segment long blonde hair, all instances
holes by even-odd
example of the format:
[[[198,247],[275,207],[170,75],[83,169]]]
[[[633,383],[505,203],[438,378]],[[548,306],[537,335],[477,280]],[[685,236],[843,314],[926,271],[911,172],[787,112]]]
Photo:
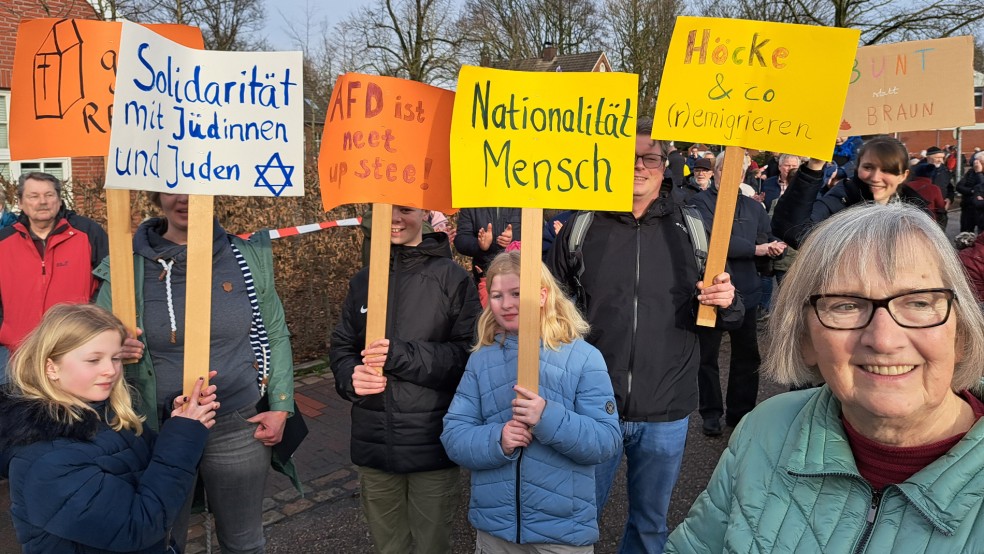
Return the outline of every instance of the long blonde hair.
[[[562,343],[569,343],[579,338],[583,338],[589,331],[590,327],[575,305],[562,291],[556,280],[544,264],[540,261],[541,287],[547,290],[545,303],[541,309],[541,338],[545,346],[556,351]],[[494,277],[502,275],[520,275],[520,251],[512,251],[500,254],[492,261],[486,273],[486,285],[491,288]],[[489,302],[485,307],[478,321],[478,341],[471,351],[494,343],[496,335],[503,334],[503,329],[497,324]]]
[[[48,359],[58,364],[66,354],[80,347],[106,331],[119,332],[121,344],[126,336],[126,329],[116,317],[104,309],[95,305],[79,305],[59,304],[49,309],[38,326],[23,341],[11,359],[9,371],[15,395],[45,403],[53,419],[65,423],[81,422],[85,410],[94,411],[85,400],[66,392],[52,382],[45,371]],[[107,423],[116,431],[127,429],[141,435],[143,418],[136,413],[132,406],[131,397],[122,374],[111,390],[108,402],[113,417]]]

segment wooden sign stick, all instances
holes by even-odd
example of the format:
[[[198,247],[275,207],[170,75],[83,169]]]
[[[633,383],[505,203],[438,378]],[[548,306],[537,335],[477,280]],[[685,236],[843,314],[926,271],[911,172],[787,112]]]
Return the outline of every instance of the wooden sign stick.
[[[703,278],[704,286],[711,286],[714,277],[725,271],[727,256],[741,180],[744,157],[744,148],[729,145],[725,153],[726,157],[722,171],[721,182],[717,183],[718,189],[718,196],[714,216],[707,261]],[[716,321],[716,306],[700,305],[697,316],[697,325],[714,328]]]
[[[203,376],[207,385],[209,369],[213,249],[213,228],[214,196],[189,195],[189,208],[187,262],[186,308],[184,327],[184,368],[183,389],[186,396],[191,394],[196,380]]]
[[[107,221],[110,260],[115,263],[110,264],[111,291],[113,312],[131,334],[136,338],[136,318],[135,289],[133,267],[133,247],[132,243],[130,191],[121,189],[106,189]],[[125,363],[133,363],[137,360],[124,360]]]
[[[372,341],[386,337],[387,310],[389,281],[392,217],[393,205],[388,203],[373,203],[370,254],[366,331],[366,349]]]
[[[517,384],[538,393],[539,355],[541,335],[540,310],[543,208],[523,208],[522,212],[521,227],[523,234],[521,244],[520,296],[518,370]]]

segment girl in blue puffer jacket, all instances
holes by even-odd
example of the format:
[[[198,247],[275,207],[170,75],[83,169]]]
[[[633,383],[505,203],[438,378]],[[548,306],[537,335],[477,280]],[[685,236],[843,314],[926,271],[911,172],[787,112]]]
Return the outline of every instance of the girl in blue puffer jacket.
[[[215,416],[215,387],[198,380],[190,397],[175,399],[172,416],[157,435],[142,426],[142,418],[133,410],[127,386],[122,377],[121,348],[127,331],[116,317],[95,305],[59,305],[50,308],[36,329],[24,339],[11,361],[11,386],[0,389],[0,475],[9,479],[11,517],[24,554],[103,553],[175,553],[168,532],[195,483],[196,469]]]
[[[477,552],[539,552],[542,546],[565,545],[564,553],[590,553],[599,537],[595,499],[594,466],[615,455],[621,436],[613,391],[602,354],[582,339],[590,328],[571,301],[564,295],[546,267],[541,264],[541,339],[538,393],[517,385],[520,267],[518,250],[498,255],[487,270],[489,301],[478,322],[478,340],[444,421],[442,441],[451,459],[472,471],[469,520],[477,530]]]

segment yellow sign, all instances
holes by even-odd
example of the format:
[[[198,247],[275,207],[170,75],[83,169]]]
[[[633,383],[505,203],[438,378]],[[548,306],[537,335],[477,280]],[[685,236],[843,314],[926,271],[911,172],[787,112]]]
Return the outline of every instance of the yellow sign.
[[[874,134],[975,125],[973,97],[973,37],[961,36],[933,40],[915,41],[858,48],[851,74],[850,86],[840,128],[841,136]]]
[[[829,160],[837,134],[860,34],[858,30],[754,21],[680,16],[677,20],[667,56],[654,117],[654,137],[752,148],[783,152]]]
[[[451,130],[452,203],[456,207],[503,207],[631,211],[637,104],[637,75],[616,73],[521,72],[464,66],[459,73]]]

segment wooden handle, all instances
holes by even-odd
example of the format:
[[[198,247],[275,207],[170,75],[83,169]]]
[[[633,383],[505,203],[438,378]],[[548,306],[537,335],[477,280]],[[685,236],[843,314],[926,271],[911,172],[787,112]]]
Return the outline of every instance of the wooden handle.
[[[213,196],[189,195],[189,211],[187,257],[186,309],[184,327],[184,368],[183,389],[186,396],[191,394],[196,380],[202,376],[208,384],[210,348],[211,299],[212,281],[214,200]]]
[[[121,189],[106,189],[107,223],[109,243],[110,273],[111,289],[113,312],[131,334],[136,337],[136,315],[135,288],[133,268],[133,247],[132,243],[130,191]],[[136,360],[131,359],[123,362],[133,364]]]
[[[705,286],[710,286],[716,276],[725,271],[727,256],[741,181],[744,158],[744,149],[740,147],[728,146],[725,153],[726,157],[722,171],[721,182],[717,183],[718,194],[708,252],[708,256],[703,279]],[[699,306],[697,317],[697,325],[714,328],[716,321],[716,307],[703,304]]]
[[[534,392],[538,391],[540,335],[541,330],[540,315],[540,301],[542,254],[542,242],[543,210],[539,208],[523,208],[522,213],[521,228],[522,232],[521,250],[518,371],[517,382],[521,386]],[[492,285],[487,282],[487,287]]]
[[[387,311],[391,244],[390,240],[393,205],[386,203],[373,203],[367,307],[366,336],[366,349],[372,341],[385,338],[386,333]]]

